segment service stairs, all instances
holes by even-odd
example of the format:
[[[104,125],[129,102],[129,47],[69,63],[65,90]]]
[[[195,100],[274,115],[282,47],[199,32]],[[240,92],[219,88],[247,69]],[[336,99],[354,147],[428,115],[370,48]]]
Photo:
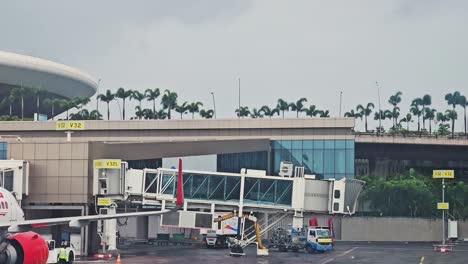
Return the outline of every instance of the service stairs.
[[[266,233],[279,226],[284,226],[283,220],[284,220],[293,213],[287,212],[280,212],[282,211],[267,215],[266,217],[265,215],[261,218],[256,220],[261,230],[256,230],[255,225],[253,225],[244,230],[244,235],[242,236],[242,240],[240,244],[242,248],[244,248],[253,243],[257,242],[257,237],[262,237]]]

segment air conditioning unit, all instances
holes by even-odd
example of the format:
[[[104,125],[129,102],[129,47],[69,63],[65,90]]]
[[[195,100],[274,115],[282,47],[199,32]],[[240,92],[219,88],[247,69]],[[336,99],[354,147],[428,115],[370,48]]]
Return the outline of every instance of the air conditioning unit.
[[[290,162],[285,162],[283,161],[280,163],[279,174],[282,177],[292,177],[293,173],[293,164]]]

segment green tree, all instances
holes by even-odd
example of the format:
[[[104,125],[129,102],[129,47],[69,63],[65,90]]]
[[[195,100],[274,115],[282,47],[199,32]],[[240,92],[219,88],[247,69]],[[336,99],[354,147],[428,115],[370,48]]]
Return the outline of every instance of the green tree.
[[[21,103],[21,120],[24,120],[24,101],[26,97],[30,94],[30,89],[26,87],[22,87],[22,86],[20,87],[16,87],[12,89],[11,94],[15,100],[15,102],[18,98]]]
[[[374,107],[375,107],[373,103],[369,102],[366,106],[366,107],[360,104],[357,107],[357,111],[362,115],[360,116],[364,116],[365,120],[365,131],[368,132],[368,116],[370,116]]]
[[[214,111],[212,109],[206,110],[202,109],[201,111],[200,109],[200,113],[199,111],[201,117],[204,118],[209,119],[213,118],[214,114]]]
[[[139,106],[141,110],[142,104],[141,106],[142,101],[147,97],[144,94],[136,90],[134,90],[130,96],[130,100],[133,99],[137,100],[139,102]]]
[[[400,120],[400,123],[406,123],[407,127],[407,131],[409,131],[409,123],[414,121],[412,121],[412,117],[411,113],[407,113],[405,117]]]
[[[248,117],[250,115],[250,111],[248,107],[246,106],[241,106],[239,110],[239,108],[235,110],[235,114],[236,113],[238,117]]]
[[[450,121],[451,119],[451,124],[452,138],[454,138],[454,132],[455,120],[456,120],[458,116],[456,110],[446,110],[446,114],[445,114]]]
[[[164,119],[168,118],[168,113],[166,112],[162,109],[157,111],[154,114],[154,119]]]
[[[362,114],[359,112],[355,112],[353,109],[349,111],[344,113],[344,116],[347,117],[352,117],[356,119],[360,118],[361,120],[362,118]]]
[[[188,102],[184,102],[182,105],[178,105],[175,107],[175,111],[179,113],[180,114],[180,118],[183,119],[183,114],[185,114],[189,108]]]
[[[106,103],[107,105],[107,115],[109,121],[110,119],[110,111],[109,104],[113,99],[114,101],[115,95],[109,90],[107,90],[105,94],[99,94],[97,97],[98,100],[102,100],[101,101]]]
[[[306,110],[306,108],[304,106],[304,102],[307,102],[307,99],[303,97],[304,98],[301,98],[294,103],[294,102],[289,104],[289,107],[291,111],[296,111],[296,118],[298,118],[299,112],[302,112]]]
[[[417,98],[413,100],[411,104],[410,111],[413,115],[413,116],[417,116],[418,120],[417,118],[418,128],[418,132],[420,132],[420,118],[423,112],[423,109],[418,106],[421,106],[422,104],[422,100],[421,98]]]
[[[310,105],[305,111],[307,116],[314,117],[318,115],[320,115],[321,111],[322,110],[316,109],[318,108],[314,105]]]
[[[436,113],[437,111],[436,109],[432,109],[428,107],[424,108],[424,115],[425,119],[429,120],[429,133],[432,134],[432,125],[431,125],[433,121],[436,117]]]
[[[55,106],[59,106],[62,99],[56,98],[46,98],[44,101],[44,103],[46,106],[51,108],[51,114],[52,120],[54,120],[55,114]]]
[[[190,113],[192,113],[192,119],[194,119],[194,115],[200,111],[200,107],[203,106],[203,103],[199,102],[193,102],[189,104],[188,103],[187,108]]]
[[[89,97],[79,96],[78,97],[74,97],[72,100],[72,106],[79,110],[80,109],[82,108],[90,102],[90,98]]]
[[[319,114],[319,116],[323,118],[328,117],[330,117],[329,112],[329,110],[321,110]]]
[[[448,118],[444,113],[441,112],[438,112],[436,116],[437,121],[441,122],[439,123],[438,134],[443,135],[447,135],[450,133],[449,130],[449,125],[444,123],[450,120]]]
[[[125,90],[124,88],[120,87],[115,94],[115,97],[118,98],[122,99],[123,104],[122,115],[122,119],[125,120],[126,106],[126,99],[132,96],[133,92],[132,90]]]
[[[36,98],[36,113],[40,114],[40,103],[42,98],[47,95],[47,92],[39,88],[30,88],[29,91],[34,98]]]
[[[397,93],[391,96],[390,97],[388,101],[393,107],[393,109],[391,110],[393,122],[393,128],[395,129],[397,124],[397,120],[399,116],[399,109],[398,105],[401,101],[401,98],[402,92],[398,91]]]
[[[160,96],[160,92],[159,88],[154,88],[156,89],[148,89],[145,91],[145,95],[148,101],[152,101],[153,105],[153,112],[156,112],[156,106],[155,108],[156,103],[156,99]]]
[[[425,109],[427,107],[425,106],[430,106],[432,103],[432,99],[430,95],[426,94],[421,99],[420,104],[422,107],[422,111],[423,111],[422,115],[423,123],[423,129],[425,129],[425,120],[427,120],[428,119],[426,115],[425,114],[427,113]]]
[[[167,110],[167,115],[168,119],[171,119],[171,110],[175,108],[177,105],[177,100],[178,96],[177,93],[171,91],[166,89],[162,97],[161,102],[163,106],[164,107],[162,108]]]
[[[15,96],[11,91],[2,101],[0,104],[2,107],[6,105],[10,106],[9,107],[9,116],[12,117],[12,108],[13,104],[15,104],[19,99],[19,97],[15,97]]]
[[[275,114],[279,115],[279,111],[277,108],[269,109],[271,108],[265,105],[261,107],[259,111],[260,111],[264,114],[263,115],[271,117],[269,118],[273,117]]]
[[[284,100],[280,98],[280,100],[279,98],[277,102],[277,106],[276,108],[280,111],[282,112],[282,118],[284,118],[284,112],[289,110],[290,107],[288,103]]]
[[[137,118],[141,120],[145,115],[144,108],[143,110],[140,106],[136,106],[135,109],[135,114]]]
[[[250,114],[251,117],[254,118],[262,118],[263,116],[261,111],[255,108],[253,108]]]

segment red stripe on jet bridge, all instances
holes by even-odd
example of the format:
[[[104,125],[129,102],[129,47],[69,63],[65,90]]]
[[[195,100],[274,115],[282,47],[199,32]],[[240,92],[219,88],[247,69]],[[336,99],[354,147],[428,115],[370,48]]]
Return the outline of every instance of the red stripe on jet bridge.
[[[35,224],[31,224],[31,226],[36,228],[40,227],[44,227],[48,225],[45,223],[37,223]]]
[[[4,216],[8,213],[0,213],[0,216]]]

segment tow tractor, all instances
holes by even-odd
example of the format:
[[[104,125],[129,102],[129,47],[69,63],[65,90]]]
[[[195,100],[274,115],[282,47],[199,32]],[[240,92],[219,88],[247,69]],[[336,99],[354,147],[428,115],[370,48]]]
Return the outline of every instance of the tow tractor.
[[[204,241],[207,248],[228,248],[230,245],[230,239],[236,237],[238,232],[238,218],[234,215],[230,215],[233,213],[218,213],[213,214],[219,217],[223,217],[229,214],[229,218],[225,219],[222,221],[218,221],[216,226],[215,224],[212,229],[206,230],[202,230],[201,233],[204,237]]]
[[[59,248],[56,248],[56,242],[53,240],[46,240],[46,241],[48,248],[48,255],[47,264],[58,263],[58,256]],[[71,248],[67,242],[66,247],[67,248],[65,248],[68,255],[68,264],[72,264],[74,262],[75,258],[75,253],[72,247]]]
[[[296,252],[301,249],[305,249],[309,253],[317,252],[324,253],[325,251],[329,251],[333,249],[333,239],[330,235],[330,229],[327,227],[321,227],[316,226],[312,227],[306,227],[299,230],[292,228],[290,232],[282,228],[276,229],[273,234],[268,246],[270,248],[276,248],[280,251],[284,252],[290,250]]]

